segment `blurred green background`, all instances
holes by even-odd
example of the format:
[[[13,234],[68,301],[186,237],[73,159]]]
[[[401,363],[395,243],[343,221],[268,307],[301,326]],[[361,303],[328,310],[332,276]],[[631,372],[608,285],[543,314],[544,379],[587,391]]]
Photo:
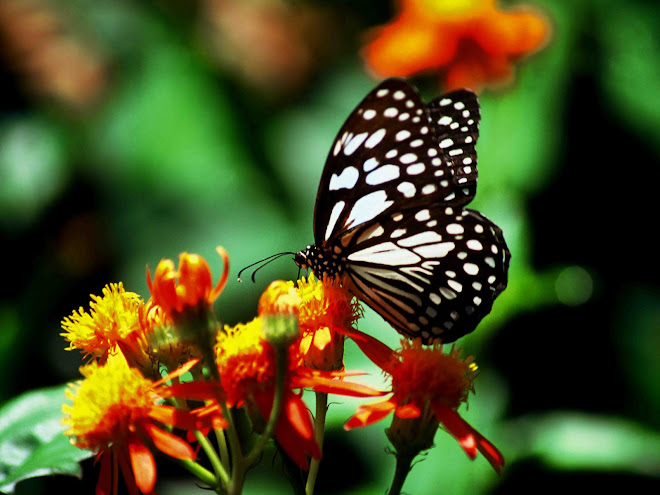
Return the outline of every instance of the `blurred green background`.
[[[223,321],[231,324],[253,318],[260,293],[273,278],[295,279],[298,267],[284,259],[259,272],[256,284],[234,282],[238,269],[271,253],[299,250],[312,241],[312,215],[318,181],[331,142],[347,114],[377,82],[367,74],[359,54],[366,29],[391,21],[395,6],[388,1],[95,0],[2,0],[0,11],[0,227],[4,272],[0,313],[0,402],[32,389],[77,379],[80,354],[64,351],[59,321],[115,280],[146,298],[145,268],[186,250],[204,255],[218,277],[222,265],[214,246],[223,245],[230,253],[233,277],[215,307]],[[502,227],[513,255],[509,286],[478,330],[460,342],[475,357],[481,369],[465,418],[503,451],[508,463],[500,480],[482,457],[471,463],[452,438],[439,432],[435,448],[412,470],[404,489],[411,494],[573,493],[582,489],[654,493],[660,488],[660,265],[657,260],[657,170],[660,140],[660,7],[655,0],[534,0],[552,21],[554,32],[548,47],[519,64],[514,85],[482,94],[479,191],[473,205]],[[395,459],[386,453],[385,423],[347,434],[340,428],[359,402],[342,399],[330,406],[328,433],[317,493],[383,494],[391,479]],[[85,479],[58,477],[19,483],[17,493],[91,493],[98,474],[91,461],[84,462]],[[290,493],[272,451],[249,478],[246,493]],[[159,463],[159,493],[205,493],[165,458]],[[370,311],[358,326],[395,346],[399,336]],[[381,377],[348,343],[347,368],[368,370],[373,384]],[[427,100],[442,92],[436,77],[413,79]]]

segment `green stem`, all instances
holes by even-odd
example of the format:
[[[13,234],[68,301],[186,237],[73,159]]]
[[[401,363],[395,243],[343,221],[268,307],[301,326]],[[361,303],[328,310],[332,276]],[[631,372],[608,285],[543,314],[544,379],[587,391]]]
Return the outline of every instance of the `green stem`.
[[[320,392],[316,392],[316,411],[314,423],[316,440],[321,450],[323,445],[326,415],[327,409],[327,393]],[[320,464],[320,459],[316,459],[312,458],[311,460],[305,491],[306,495],[311,495],[313,494]]]
[[[406,478],[411,469],[411,467],[414,456],[405,456],[397,454],[396,457],[396,465],[394,477],[389,492],[388,490],[388,495],[400,495],[402,489]]]
[[[286,377],[286,371],[288,367],[288,347],[280,346],[274,346],[276,354],[276,366],[275,389],[271,411],[265,428],[259,439],[245,459],[248,466],[251,466],[257,462],[267,443],[273,434],[282,410],[284,395],[284,388]]]
[[[180,465],[186,469],[198,479],[205,484],[215,490],[218,485],[218,480],[214,474],[196,462],[194,461],[182,459],[177,459]]]
[[[229,482],[229,477],[216,452],[207,437],[203,435],[200,431],[195,431],[194,434],[198,442],[206,454],[209,460],[217,478],[214,484],[209,486],[217,487],[219,480],[223,486],[227,486]]]

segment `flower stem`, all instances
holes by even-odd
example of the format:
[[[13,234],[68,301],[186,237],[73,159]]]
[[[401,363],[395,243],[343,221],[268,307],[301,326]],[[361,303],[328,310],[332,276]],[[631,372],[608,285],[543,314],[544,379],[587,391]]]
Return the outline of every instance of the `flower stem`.
[[[198,479],[205,484],[210,487],[214,489],[218,486],[218,480],[214,474],[196,462],[194,461],[183,459],[176,459],[180,464]]]
[[[283,404],[284,394],[284,386],[286,378],[286,371],[288,367],[288,347],[275,346],[276,358],[276,366],[275,389],[272,407],[269,419],[263,432],[259,439],[245,459],[249,466],[253,465],[258,459],[266,445],[272,436],[280,416]]]
[[[325,423],[327,407],[327,393],[320,392],[316,392],[316,411],[314,423],[315,437],[320,449],[322,449],[324,437]],[[315,484],[320,464],[320,459],[316,459],[312,458],[311,460],[305,491],[305,495],[313,495]]]
[[[216,452],[207,437],[203,435],[200,431],[195,431],[194,434],[198,442],[206,454],[217,477],[214,484],[210,485],[216,487],[220,484],[226,487],[229,481],[229,477]]]
[[[411,467],[414,456],[406,456],[398,454],[396,456],[396,465],[394,477],[389,492],[388,490],[388,495],[400,495],[406,478],[411,469]]]

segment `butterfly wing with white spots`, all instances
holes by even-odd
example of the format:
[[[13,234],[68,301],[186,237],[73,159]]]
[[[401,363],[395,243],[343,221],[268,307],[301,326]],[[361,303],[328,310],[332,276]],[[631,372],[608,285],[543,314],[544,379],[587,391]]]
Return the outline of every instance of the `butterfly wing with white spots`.
[[[490,310],[494,299],[506,286],[510,255],[500,229],[478,212],[461,208],[473,199],[476,190],[477,168],[475,147],[480,116],[477,96],[469,90],[454,91],[425,104],[415,89],[401,79],[388,79],[367,95],[344,123],[329,153],[318,190],[314,220],[315,245],[295,255],[299,266],[311,268],[317,275],[348,274],[353,294],[380,314],[400,333],[429,342],[436,338],[451,342],[471,331]]]

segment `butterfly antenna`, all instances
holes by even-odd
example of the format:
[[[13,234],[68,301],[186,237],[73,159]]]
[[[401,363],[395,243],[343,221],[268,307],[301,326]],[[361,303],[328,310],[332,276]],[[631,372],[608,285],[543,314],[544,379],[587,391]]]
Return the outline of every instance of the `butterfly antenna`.
[[[265,266],[272,261],[282,256],[289,255],[296,255],[292,252],[282,252],[267,257],[251,264],[245,267],[239,271],[238,276],[238,281],[242,283],[241,275],[245,270],[252,267],[256,265],[260,265],[252,272],[251,277],[252,282],[255,283],[255,276],[257,271]]]

